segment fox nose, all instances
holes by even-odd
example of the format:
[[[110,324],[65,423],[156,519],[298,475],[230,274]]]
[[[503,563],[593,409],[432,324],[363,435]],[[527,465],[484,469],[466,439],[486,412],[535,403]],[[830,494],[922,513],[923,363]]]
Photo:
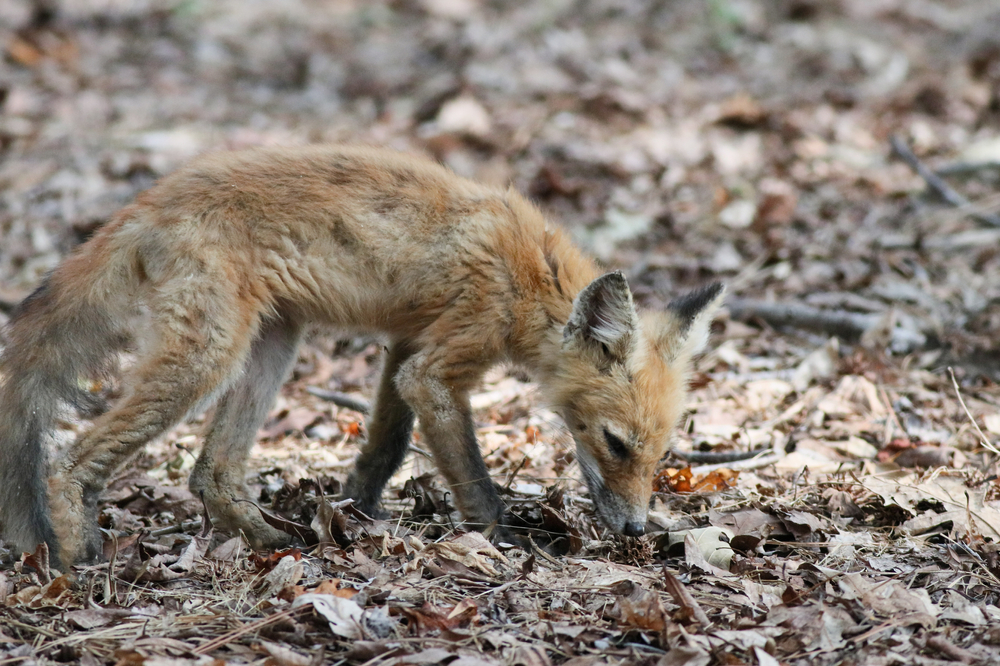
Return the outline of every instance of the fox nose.
[[[625,523],[623,530],[623,535],[631,537],[638,537],[644,535],[644,524],[636,521],[630,521]]]

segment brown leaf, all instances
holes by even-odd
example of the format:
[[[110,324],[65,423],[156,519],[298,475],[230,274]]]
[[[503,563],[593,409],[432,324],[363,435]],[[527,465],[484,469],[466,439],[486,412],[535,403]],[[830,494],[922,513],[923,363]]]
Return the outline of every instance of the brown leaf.
[[[422,636],[431,631],[437,631],[467,626],[475,621],[478,617],[478,607],[472,599],[466,599],[450,609],[444,609],[433,606],[427,602],[419,609],[400,608],[400,611],[408,620],[412,635]]]
[[[268,439],[294,432],[303,432],[309,427],[325,418],[325,413],[314,409],[300,407],[288,411],[274,423],[262,429],[259,433],[259,437]]]
[[[7,43],[7,53],[13,60],[22,65],[28,67],[34,67],[41,61],[44,55],[42,51],[27,41],[19,37],[14,37]]]
[[[707,628],[711,623],[701,606],[682,583],[664,566],[663,571],[665,586],[667,591],[686,614],[696,620],[703,628]]]
[[[263,520],[272,527],[292,536],[300,539],[305,543],[310,546],[314,545],[318,543],[318,536],[309,526],[284,518],[268,510],[249,500],[241,500],[252,503],[260,513]]]
[[[287,556],[290,556],[297,561],[301,559],[302,555],[301,550],[297,548],[292,548],[286,550],[278,551],[271,553],[266,556],[262,556],[255,552],[250,554],[250,560],[255,566],[258,573],[273,570],[278,563]]]
[[[315,516],[310,524],[311,529],[315,532],[320,544],[336,544],[346,547],[353,540],[347,536],[348,519],[343,509],[353,504],[353,499],[348,499],[336,502],[331,502],[322,495],[318,499]]]
[[[429,473],[407,480],[398,497],[402,498],[414,498],[414,507],[411,514],[413,518],[431,517],[435,514],[445,514],[450,511],[443,492],[437,484],[434,473]]]
[[[268,666],[313,666],[313,657],[300,654],[289,648],[273,643],[266,641],[262,641],[257,647],[269,655],[269,658],[264,662]]]
[[[692,482],[692,492],[718,492],[734,486],[739,475],[739,471],[728,469],[717,469],[709,472],[703,475],[695,476]]]
[[[209,557],[216,560],[227,562],[234,562],[240,559],[245,547],[244,537],[240,536],[235,536],[222,543],[209,554]]]
[[[628,596],[621,596],[617,599],[619,611],[619,621],[626,627],[657,633],[662,633],[669,624],[668,616],[657,593],[647,590],[636,584]]]
[[[330,579],[323,581],[318,585],[311,592],[318,594],[329,594],[335,596],[349,599],[355,596],[358,592],[354,589],[349,587],[343,588],[340,587],[341,579]]]
[[[148,559],[143,559],[141,551],[137,549],[128,560],[121,576],[125,580],[131,582],[164,582],[174,580],[183,577],[182,573],[173,571],[167,566],[165,555],[158,554]]]
[[[32,567],[37,571],[39,580],[44,584],[52,580],[49,568],[49,550],[47,542],[42,542],[37,545],[35,550],[32,554],[24,553],[21,560],[22,565]]]
[[[203,559],[211,541],[211,532],[206,536],[194,536],[190,544],[185,548],[180,557],[170,568],[176,571],[185,572],[191,571],[197,562]]]
[[[740,93],[722,102],[716,122],[744,129],[754,127],[766,121],[767,115],[760,103],[745,93]]]
[[[653,484],[654,492],[666,492],[687,493],[691,492],[691,481],[693,474],[690,466],[679,470],[671,468],[665,469],[660,472],[654,477]]]
[[[259,584],[265,588],[261,591],[262,598],[268,598],[277,594],[288,586],[293,586],[304,576],[304,568],[299,557],[289,555],[280,559],[273,568],[261,580]]]

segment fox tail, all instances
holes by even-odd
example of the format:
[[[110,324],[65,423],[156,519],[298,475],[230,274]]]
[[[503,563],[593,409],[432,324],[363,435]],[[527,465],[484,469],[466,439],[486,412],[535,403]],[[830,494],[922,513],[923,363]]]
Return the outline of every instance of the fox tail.
[[[114,303],[130,292],[127,285],[135,280],[135,271],[121,261],[126,258],[107,251],[108,233],[86,244],[54,270],[32,294],[15,308],[5,332],[5,343],[0,354],[0,532],[8,546],[30,552],[40,543],[48,542],[53,561],[59,561],[58,545],[50,516],[47,488],[48,468],[46,439],[66,405],[91,413],[99,411],[102,401],[80,381],[84,378],[98,378],[112,371],[117,353],[127,340],[120,329],[122,318]]]

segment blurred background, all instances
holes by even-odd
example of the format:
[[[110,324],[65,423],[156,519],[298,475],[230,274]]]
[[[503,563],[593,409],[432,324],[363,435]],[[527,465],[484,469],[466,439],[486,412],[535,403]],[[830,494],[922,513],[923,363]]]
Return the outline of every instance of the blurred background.
[[[904,163],[893,159],[889,138],[896,133],[933,167],[979,165],[949,179],[979,209],[996,209],[1000,135],[1000,9],[992,0],[748,0],[660,1],[342,0],[0,0],[0,302],[8,309],[69,249],[154,180],[202,151],[258,145],[339,141],[375,143],[432,156],[463,175],[524,190],[606,265],[625,268],[643,300],[657,306],[682,287],[724,277],[737,294],[870,314],[893,306],[917,320],[900,323],[941,339],[900,348],[989,349],[1000,321],[1000,238],[960,209],[923,199],[924,182]]]

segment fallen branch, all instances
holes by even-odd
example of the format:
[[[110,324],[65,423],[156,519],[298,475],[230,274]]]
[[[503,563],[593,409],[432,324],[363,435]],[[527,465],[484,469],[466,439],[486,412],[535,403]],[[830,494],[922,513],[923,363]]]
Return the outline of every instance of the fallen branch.
[[[935,171],[939,175],[964,175],[986,170],[993,170],[1000,171],[1000,161],[986,161],[982,162],[957,162],[940,167]]]
[[[682,451],[675,449],[671,449],[669,454],[689,463],[704,464],[721,464],[748,460],[773,450],[769,447],[745,451]]]
[[[872,346],[887,347],[896,352],[909,352],[926,347],[929,341],[934,339],[935,331],[925,324],[907,319],[899,326],[899,319],[892,310],[882,313],[865,314],[852,312],[823,310],[796,303],[779,303],[735,298],[728,301],[727,306],[732,319],[743,321],[758,319],[776,327],[789,326],[835,336],[849,342],[859,341]]]
[[[990,443],[988,439],[979,426],[962,397],[961,392],[954,373],[953,369],[949,366],[948,371],[959,402],[979,436],[982,446],[995,454],[1000,455],[1000,451]]]
[[[956,207],[964,207],[973,205],[971,201],[955,190],[949,185],[936,173],[920,161],[903,139],[897,135],[893,135],[889,140],[894,154],[908,164],[927,183],[928,187],[947,203]],[[994,227],[1000,227],[1000,219],[997,215],[985,213],[970,213],[970,216],[979,221]]]
[[[371,404],[363,399],[357,398],[341,392],[333,391],[310,386],[305,388],[308,393],[323,400],[329,401],[340,407],[353,410],[366,415],[370,413],[371,409]]]
[[[732,298],[727,301],[727,305],[731,319],[743,321],[759,319],[773,326],[788,326],[835,335],[845,340],[852,341],[859,340],[864,333],[881,322],[882,315],[823,310],[796,303],[780,303],[760,301],[749,299]]]
[[[697,475],[707,474],[723,468],[739,471],[758,469],[772,465],[781,460],[782,456],[776,453],[770,453],[763,455],[759,455],[754,458],[740,461],[699,465],[691,468],[692,474]]]

